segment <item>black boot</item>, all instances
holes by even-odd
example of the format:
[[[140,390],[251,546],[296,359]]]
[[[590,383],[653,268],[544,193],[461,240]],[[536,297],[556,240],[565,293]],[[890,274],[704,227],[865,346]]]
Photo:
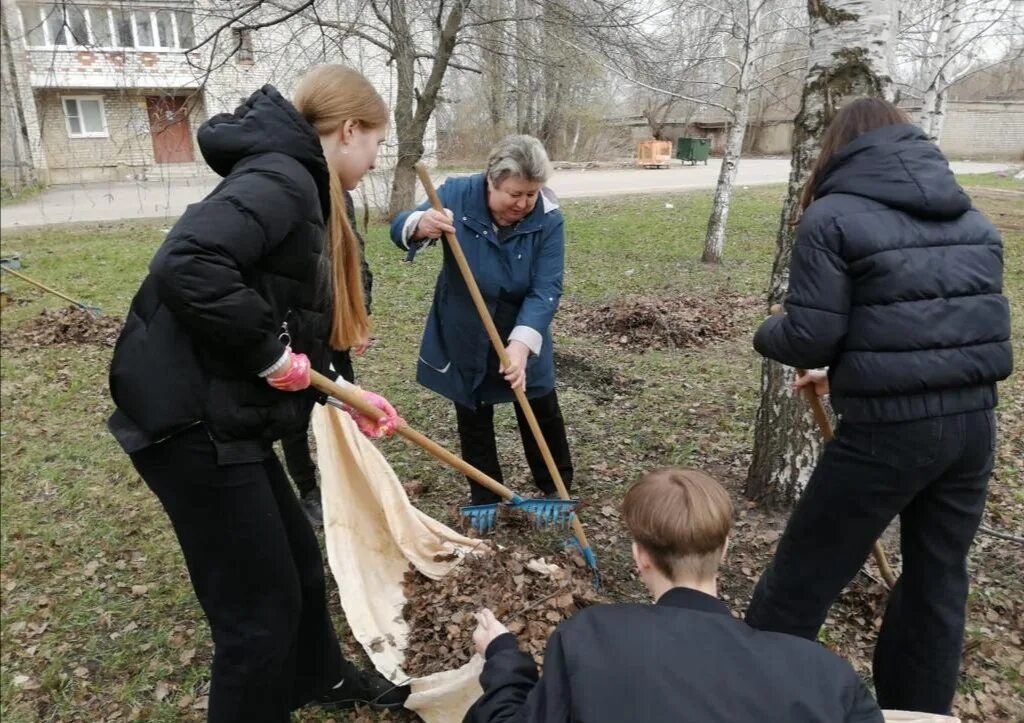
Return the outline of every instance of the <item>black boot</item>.
[[[366,671],[359,670],[349,663],[344,666],[347,670],[344,678],[335,686],[318,698],[315,704],[325,709],[334,710],[348,709],[358,705],[365,705],[377,710],[397,709],[403,706],[410,693],[410,687],[406,685],[395,685],[374,670]]]

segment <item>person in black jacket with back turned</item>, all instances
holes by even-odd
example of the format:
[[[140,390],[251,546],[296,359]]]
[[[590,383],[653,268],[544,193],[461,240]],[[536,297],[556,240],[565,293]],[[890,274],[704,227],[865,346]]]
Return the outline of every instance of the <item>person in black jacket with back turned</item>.
[[[486,660],[480,680],[484,692],[467,714],[464,723],[882,723],[880,709],[850,665],[820,645],[789,635],[757,631],[732,616],[727,606],[717,598],[717,573],[726,549],[734,513],[728,493],[710,476],[697,470],[665,469],[646,474],[626,493],[621,516],[633,537],[633,555],[639,575],[657,604],[598,605],[584,609],[560,625],[548,641],[540,680],[532,657],[518,649],[515,638],[485,609],[479,615],[473,643]]]
[[[361,291],[358,244],[346,220],[343,197],[373,166],[389,115],[383,100],[362,75],[340,65],[312,69],[297,87],[293,105],[268,84],[233,113],[216,116],[202,126],[197,137],[205,159],[224,179],[204,200],[189,207],[164,240],[131,306],[110,367],[110,389],[117,408],[108,425],[168,514],[184,554],[195,592],[209,621],[215,646],[208,716],[212,722],[285,723],[293,710],[312,701],[338,708],[364,703],[380,707],[401,707],[409,691],[373,673],[364,673],[343,659],[327,608],[325,575],[318,542],[271,447],[275,440],[305,429],[316,397],[309,388],[310,367],[326,373],[331,349],[347,349],[367,339],[368,324]],[[364,391],[364,398],[388,414],[381,426],[354,413],[361,428],[371,436],[392,431],[398,417],[384,399]]]
[[[813,383],[821,394],[829,389],[840,423],[793,512],[773,560],[757,584],[746,618],[753,627],[815,638],[834,599],[857,572],[875,542],[895,516],[899,515],[903,572],[890,595],[874,656],[874,680],[881,707],[948,714],[958,678],[968,590],[966,556],[981,519],[996,441],[996,383],[1012,372],[1009,307],[1002,293],[1002,246],[999,234],[957,184],[940,149],[897,108],[881,99],[860,99],[841,109],[822,138],[822,150],[805,190],[792,261],[785,315],[768,318],[757,332],[753,344],[762,355],[796,368],[829,368],[797,379],[797,387]]]

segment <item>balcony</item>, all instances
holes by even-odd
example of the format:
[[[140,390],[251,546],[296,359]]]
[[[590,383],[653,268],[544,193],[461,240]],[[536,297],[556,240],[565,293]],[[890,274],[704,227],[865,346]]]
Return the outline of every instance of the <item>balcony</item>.
[[[35,88],[193,88],[199,85],[200,70],[189,63],[185,51],[195,45],[195,31],[191,5],[171,5],[37,4],[19,4],[23,43],[29,68],[29,82]]]

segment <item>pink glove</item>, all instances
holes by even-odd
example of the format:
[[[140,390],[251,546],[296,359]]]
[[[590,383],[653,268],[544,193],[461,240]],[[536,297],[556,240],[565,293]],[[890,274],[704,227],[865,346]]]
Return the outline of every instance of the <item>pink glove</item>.
[[[382,411],[386,416],[379,421],[370,419],[355,409],[346,404],[345,409],[353,419],[362,433],[370,439],[377,439],[383,436],[391,436],[400,425],[405,424],[404,420],[398,416],[396,411],[386,399],[372,392],[360,390],[364,401]]]
[[[289,347],[289,365],[284,373],[267,377],[267,383],[278,390],[291,392],[302,391],[310,386],[310,363],[308,358],[305,354],[292,352]]]

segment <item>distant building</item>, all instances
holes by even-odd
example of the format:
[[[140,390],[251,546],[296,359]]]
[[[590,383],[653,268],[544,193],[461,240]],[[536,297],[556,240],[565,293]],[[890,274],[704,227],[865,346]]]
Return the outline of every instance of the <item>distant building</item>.
[[[1024,160],[1024,100],[1000,100],[996,101],[950,101],[946,108],[946,117],[940,136],[940,146],[949,157],[959,159],[989,159],[1019,161]],[[744,152],[757,155],[787,155],[791,154],[794,113],[751,119],[748,124]],[[681,137],[702,137],[712,139],[712,153],[721,154],[724,150],[729,120],[725,112],[715,111],[698,115],[688,120],[670,120],[664,125],[663,136],[673,141]],[[605,120],[609,124],[627,129],[635,142],[650,138],[649,126],[641,115]],[[900,104],[915,118],[921,108],[911,104]]]
[[[318,31],[299,19],[257,31],[228,26],[219,37],[216,56],[211,50],[212,43],[186,54],[210,35],[238,7],[229,0],[196,3],[172,0],[123,2],[77,1],[73,3],[3,3],[5,57],[0,107],[3,119],[3,169],[5,177],[29,171],[46,184],[176,177],[208,172],[194,140],[199,125],[213,114],[232,110],[253,91],[270,82],[287,95],[303,71],[327,58],[357,67],[371,79],[387,101],[394,101],[395,79],[381,51],[355,41],[329,54]],[[385,151],[381,165],[387,167],[390,159]],[[252,13],[245,21],[256,24]]]

